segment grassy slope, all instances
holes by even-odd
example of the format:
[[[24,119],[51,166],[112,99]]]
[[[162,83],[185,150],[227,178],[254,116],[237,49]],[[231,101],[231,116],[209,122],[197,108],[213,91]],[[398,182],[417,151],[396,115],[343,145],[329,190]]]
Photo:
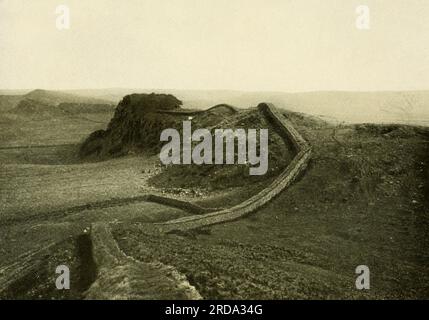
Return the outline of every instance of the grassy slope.
[[[247,218],[201,231],[190,233],[186,236],[168,235],[161,238],[154,238],[145,234],[136,226],[123,225],[115,231],[122,248],[139,259],[148,260],[157,259],[177,267],[184,272],[205,298],[427,298],[429,294],[429,257],[428,164],[428,137],[414,133],[412,129],[395,130],[386,135],[381,132],[374,132],[365,128],[357,131],[354,127],[333,127],[321,124],[296,115],[291,115],[297,127],[314,147],[314,155],[309,170],[301,180],[265,207]],[[355,268],[362,264],[368,265],[371,271],[371,290],[366,293],[355,290]]]
[[[113,115],[113,108],[110,110],[104,106],[99,106],[103,112],[94,113],[94,106],[88,104],[93,103],[95,104],[106,103],[105,100],[88,97],[82,97],[55,91],[38,90],[34,90],[22,96],[0,96],[0,148],[14,146],[41,145],[66,144],[77,143],[84,139],[93,131],[105,128],[108,121]],[[80,110],[73,110],[79,106],[73,105],[63,105],[61,110],[56,106],[61,103],[82,103],[87,104],[87,112],[82,105]],[[23,109],[19,109],[20,103],[26,107]]]
[[[173,165],[163,168],[163,171],[158,175],[153,177],[149,182],[156,187],[167,188],[198,188],[210,190],[224,190],[228,188],[251,185],[254,187],[265,184],[275,178],[287,165],[291,160],[293,156],[293,151],[288,146],[284,144],[282,138],[275,132],[262,114],[254,109],[241,111],[237,114],[228,116],[223,118],[218,115],[214,116],[205,113],[197,116],[193,119],[193,131],[198,128],[227,129],[237,129],[241,128],[246,130],[250,128],[254,129],[269,128],[269,146],[270,150],[268,162],[269,166],[267,173],[261,176],[250,176],[249,171],[250,165]]]

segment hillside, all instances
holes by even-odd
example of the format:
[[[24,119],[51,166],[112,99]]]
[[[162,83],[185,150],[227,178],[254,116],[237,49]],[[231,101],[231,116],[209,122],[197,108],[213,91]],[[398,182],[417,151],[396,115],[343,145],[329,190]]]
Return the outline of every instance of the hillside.
[[[124,223],[114,229],[115,236],[124,252],[141,261],[156,261],[175,266],[206,299],[249,299],[256,297],[264,299],[425,299],[429,293],[429,256],[427,250],[429,246],[429,129],[405,126],[359,125],[331,125],[301,114],[286,112],[285,114],[313,147],[313,155],[309,168],[299,181],[252,215],[236,221],[187,232],[154,237],[144,225]],[[362,264],[368,265],[371,271],[371,291],[359,291],[355,289],[355,267]],[[200,201],[200,205],[216,207],[235,200],[232,192],[221,197]]]
[[[12,109],[16,107],[18,103],[22,100],[22,96],[18,95],[0,95],[0,112],[2,113],[7,112]]]
[[[0,115],[0,147],[24,146],[33,145],[46,145],[57,144],[78,143],[92,131],[105,128],[106,120],[110,119],[114,111],[114,105],[102,99],[97,99],[67,94],[60,92],[41,90],[34,90],[23,95],[8,95],[0,96],[0,106],[2,109]]]
[[[180,165],[163,167],[160,173],[149,180],[150,185],[168,190],[179,190],[185,188],[197,188],[207,190],[222,190],[228,188],[242,186],[249,184],[253,185],[253,189],[257,189],[260,183],[275,177],[282,171],[293,158],[293,152],[291,146],[284,143],[280,136],[258,109],[241,110],[233,115],[218,111],[223,107],[219,107],[196,115],[192,120],[193,127],[198,128],[209,128],[213,134],[215,129],[229,128],[234,130],[241,128],[246,129],[250,128],[255,129],[268,129],[269,133],[268,142],[270,151],[268,157],[269,168],[266,174],[261,176],[250,176],[249,173],[250,164],[234,166],[228,165],[205,165],[201,166],[191,165],[184,166]],[[237,150],[235,150],[235,158],[237,158]],[[257,145],[259,149],[259,141]]]
[[[80,154],[83,159],[105,159],[137,152],[149,154],[158,154],[163,143],[159,139],[162,130],[172,127],[182,132],[182,121],[192,119],[192,129],[207,128],[213,133],[216,128],[234,129],[241,128],[248,129],[272,128],[263,115],[257,109],[237,110],[231,106],[221,105],[214,106],[205,111],[188,111],[180,108],[181,102],[171,95],[157,94],[135,94],[124,97],[118,105],[117,109],[106,130],[93,132],[84,142],[80,150]],[[201,190],[222,190],[229,187],[241,186],[245,183],[259,184],[276,176],[292,159],[292,153],[289,146],[284,144],[281,138],[274,130],[269,130],[269,137],[269,168],[267,174],[260,176],[249,176],[249,164],[237,166],[225,165],[212,165],[194,166],[190,165],[160,166],[161,173],[149,180],[150,185],[168,192],[178,193],[186,192],[182,189]]]
[[[112,102],[108,100],[84,96],[58,91],[53,91],[37,89],[20,95],[20,91],[4,91],[5,94],[0,95],[0,111],[4,113],[7,112],[19,112],[22,107],[24,113],[41,111],[41,112],[45,112],[49,111],[47,107],[49,106],[56,107],[62,104],[62,108],[64,108],[71,104],[72,109],[76,109],[76,105],[80,105],[79,112],[86,112],[84,106],[87,105],[89,110],[95,105],[103,106],[112,105]],[[56,112],[53,107],[51,112]]]
[[[156,262],[175,270],[186,278],[204,299],[368,299],[421,299],[429,297],[429,223],[429,128],[410,125],[346,124],[325,121],[319,117],[287,110],[277,111],[311,146],[311,156],[286,189],[280,189],[278,181],[294,162],[295,154],[280,131],[270,130],[270,152],[269,171],[264,178],[250,177],[246,166],[162,166],[159,162],[159,132],[167,126],[180,128],[182,120],[191,120],[194,128],[274,128],[274,123],[256,108],[238,109],[222,104],[204,111],[181,108],[181,101],[172,95],[139,94],[124,97],[114,113],[85,113],[35,120],[30,117],[11,117],[1,125],[3,144],[14,142],[19,146],[1,148],[0,197],[4,199],[0,227],[0,297],[84,299],[88,288],[98,283],[94,243],[103,246],[106,242],[90,226],[107,226],[120,248],[128,257],[124,260],[151,264]],[[52,284],[52,270],[59,264],[69,265],[77,285],[69,291],[58,291]],[[192,226],[193,221],[202,221],[207,213],[210,221],[220,211],[225,216],[254,204],[247,202],[255,196],[264,203],[245,215],[210,224]],[[357,291],[355,287],[355,267],[364,264],[371,269],[371,291]],[[98,277],[106,285],[121,289],[120,283],[108,273]],[[129,273],[134,279],[145,280],[144,272]],[[176,224],[188,223],[189,229],[178,229]],[[129,270],[121,266],[115,266],[112,270]],[[77,143],[84,137],[87,141],[81,146]],[[158,232],[167,226],[171,232]],[[45,145],[27,147],[37,142]],[[72,143],[72,145],[53,145],[57,143]],[[82,158],[77,159],[79,145]],[[272,189],[279,191],[271,198]]]
[[[43,103],[57,106],[61,103],[75,103],[80,104],[78,103],[93,104],[109,104],[109,102],[103,99],[99,99],[90,97],[86,97],[72,94],[59,91],[53,91],[37,89],[28,93],[23,96],[24,99],[28,99],[36,101]]]

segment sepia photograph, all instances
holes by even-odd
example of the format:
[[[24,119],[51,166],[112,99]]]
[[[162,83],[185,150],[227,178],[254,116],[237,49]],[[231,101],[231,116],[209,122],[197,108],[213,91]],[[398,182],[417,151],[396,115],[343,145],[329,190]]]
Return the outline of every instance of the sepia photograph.
[[[263,315],[268,310],[263,301],[307,300],[429,300],[429,0],[165,0],[0,0],[0,300],[158,300],[158,314],[191,318],[207,316]],[[212,301],[207,306],[186,300]]]

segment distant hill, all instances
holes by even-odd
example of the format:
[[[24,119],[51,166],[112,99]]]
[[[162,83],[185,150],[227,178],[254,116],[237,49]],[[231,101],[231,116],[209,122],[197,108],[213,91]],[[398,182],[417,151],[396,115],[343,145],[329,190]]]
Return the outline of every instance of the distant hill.
[[[90,105],[107,106],[107,105],[112,106],[113,104],[111,101],[103,99],[77,95],[63,92],[37,89],[20,95],[18,90],[11,91],[5,90],[0,90],[0,112],[7,112],[11,111],[15,112],[21,109],[28,113],[33,109],[35,111],[40,110],[47,111],[46,106],[56,107],[62,104],[62,107],[66,107],[66,104],[75,104],[73,105],[68,105],[73,109],[84,109],[83,105]],[[34,103],[33,107],[30,107],[29,103]],[[76,106],[80,104],[80,108]]]
[[[342,91],[290,93],[280,92],[251,92],[227,90],[174,90],[123,88],[112,88],[110,89],[94,89],[55,91],[43,90],[34,90],[21,96],[17,95],[17,91],[0,91],[0,111],[6,111],[14,108],[20,100],[26,98],[48,104],[57,105],[64,103],[113,104],[117,104],[124,96],[134,93],[161,93],[167,91],[182,101],[184,108],[203,110],[220,103],[226,103],[242,108],[254,107],[261,101],[268,101],[273,103],[278,107],[297,112],[301,112],[322,117],[333,122],[364,123],[397,123],[429,126],[429,91],[377,92],[346,92]]]
[[[395,123],[421,125],[429,126],[429,91],[367,92],[356,92],[336,91],[291,93],[281,92],[251,92],[227,90],[180,90],[134,89],[116,88],[112,89],[76,90],[69,93],[84,95],[119,102],[124,95],[136,92],[145,93],[153,92],[158,93],[167,91],[182,101],[185,108],[206,109],[221,102],[243,108],[254,107],[261,101],[268,101],[273,103],[278,107],[297,112],[301,112],[322,117],[327,120],[337,122],[360,123],[364,122],[375,123]]]
[[[79,96],[61,92],[41,90],[34,90],[22,96],[4,96],[3,100],[0,99],[5,104],[9,103],[7,111],[17,114],[24,115],[51,116],[58,116],[70,114],[89,113],[112,112],[114,111],[114,105],[101,99]],[[14,108],[10,109],[11,105]]]
[[[76,95],[59,91],[50,91],[46,90],[36,89],[24,95],[23,98],[41,102],[47,104],[54,105],[58,105],[61,103],[75,103],[96,104],[109,104],[110,102],[106,100],[102,99],[95,98]]]
[[[57,106],[40,101],[35,100],[26,98],[22,99],[12,111],[13,113],[23,115],[53,116],[70,115],[98,113],[104,113],[108,112],[110,113],[114,111],[114,105],[108,104],[100,104],[78,103],[61,103]]]

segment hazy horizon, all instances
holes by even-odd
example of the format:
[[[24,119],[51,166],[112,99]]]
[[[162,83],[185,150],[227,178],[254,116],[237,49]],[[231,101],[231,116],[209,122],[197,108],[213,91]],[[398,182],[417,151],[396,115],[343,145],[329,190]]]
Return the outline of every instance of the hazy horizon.
[[[423,91],[394,91],[372,92],[330,91],[293,92],[214,90],[149,89],[127,88],[107,88],[100,89],[57,90],[53,91],[47,90],[45,94],[36,93],[36,96],[29,97],[49,101],[51,91],[56,102],[57,92],[61,95],[65,93],[74,96],[79,96],[115,104],[119,103],[125,95],[136,93],[163,93],[172,94],[183,102],[183,109],[206,109],[223,102],[241,108],[254,107],[262,102],[269,102],[282,109],[314,115],[330,121],[339,122],[343,121],[351,123],[402,123],[429,126],[429,90]],[[0,89],[0,96],[6,97],[8,95],[15,96],[15,102],[20,97],[26,98],[33,90],[21,90],[9,91]],[[5,103],[2,110],[13,108],[12,104]]]
[[[291,91],[269,90],[247,90],[220,88],[216,89],[216,88],[197,89],[191,88],[151,88],[115,87],[102,87],[98,88],[94,87],[60,88],[46,88],[42,87],[20,88],[6,88],[0,87],[0,93],[9,91],[24,92],[30,92],[35,90],[54,91],[60,92],[95,91],[120,90],[134,90],[145,91],[145,92],[153,90],[158,91],[163,90],[167,93],[170,91],[183,91],[216,92],[214,91],[223,92],[232,92],[255,93],[270,93],[293,94],[318,93],[398,93],[429,92],[429,85],[427,89],[421,89],[387,90],[334,90],[336,89],[328,90],[313,90]]]

